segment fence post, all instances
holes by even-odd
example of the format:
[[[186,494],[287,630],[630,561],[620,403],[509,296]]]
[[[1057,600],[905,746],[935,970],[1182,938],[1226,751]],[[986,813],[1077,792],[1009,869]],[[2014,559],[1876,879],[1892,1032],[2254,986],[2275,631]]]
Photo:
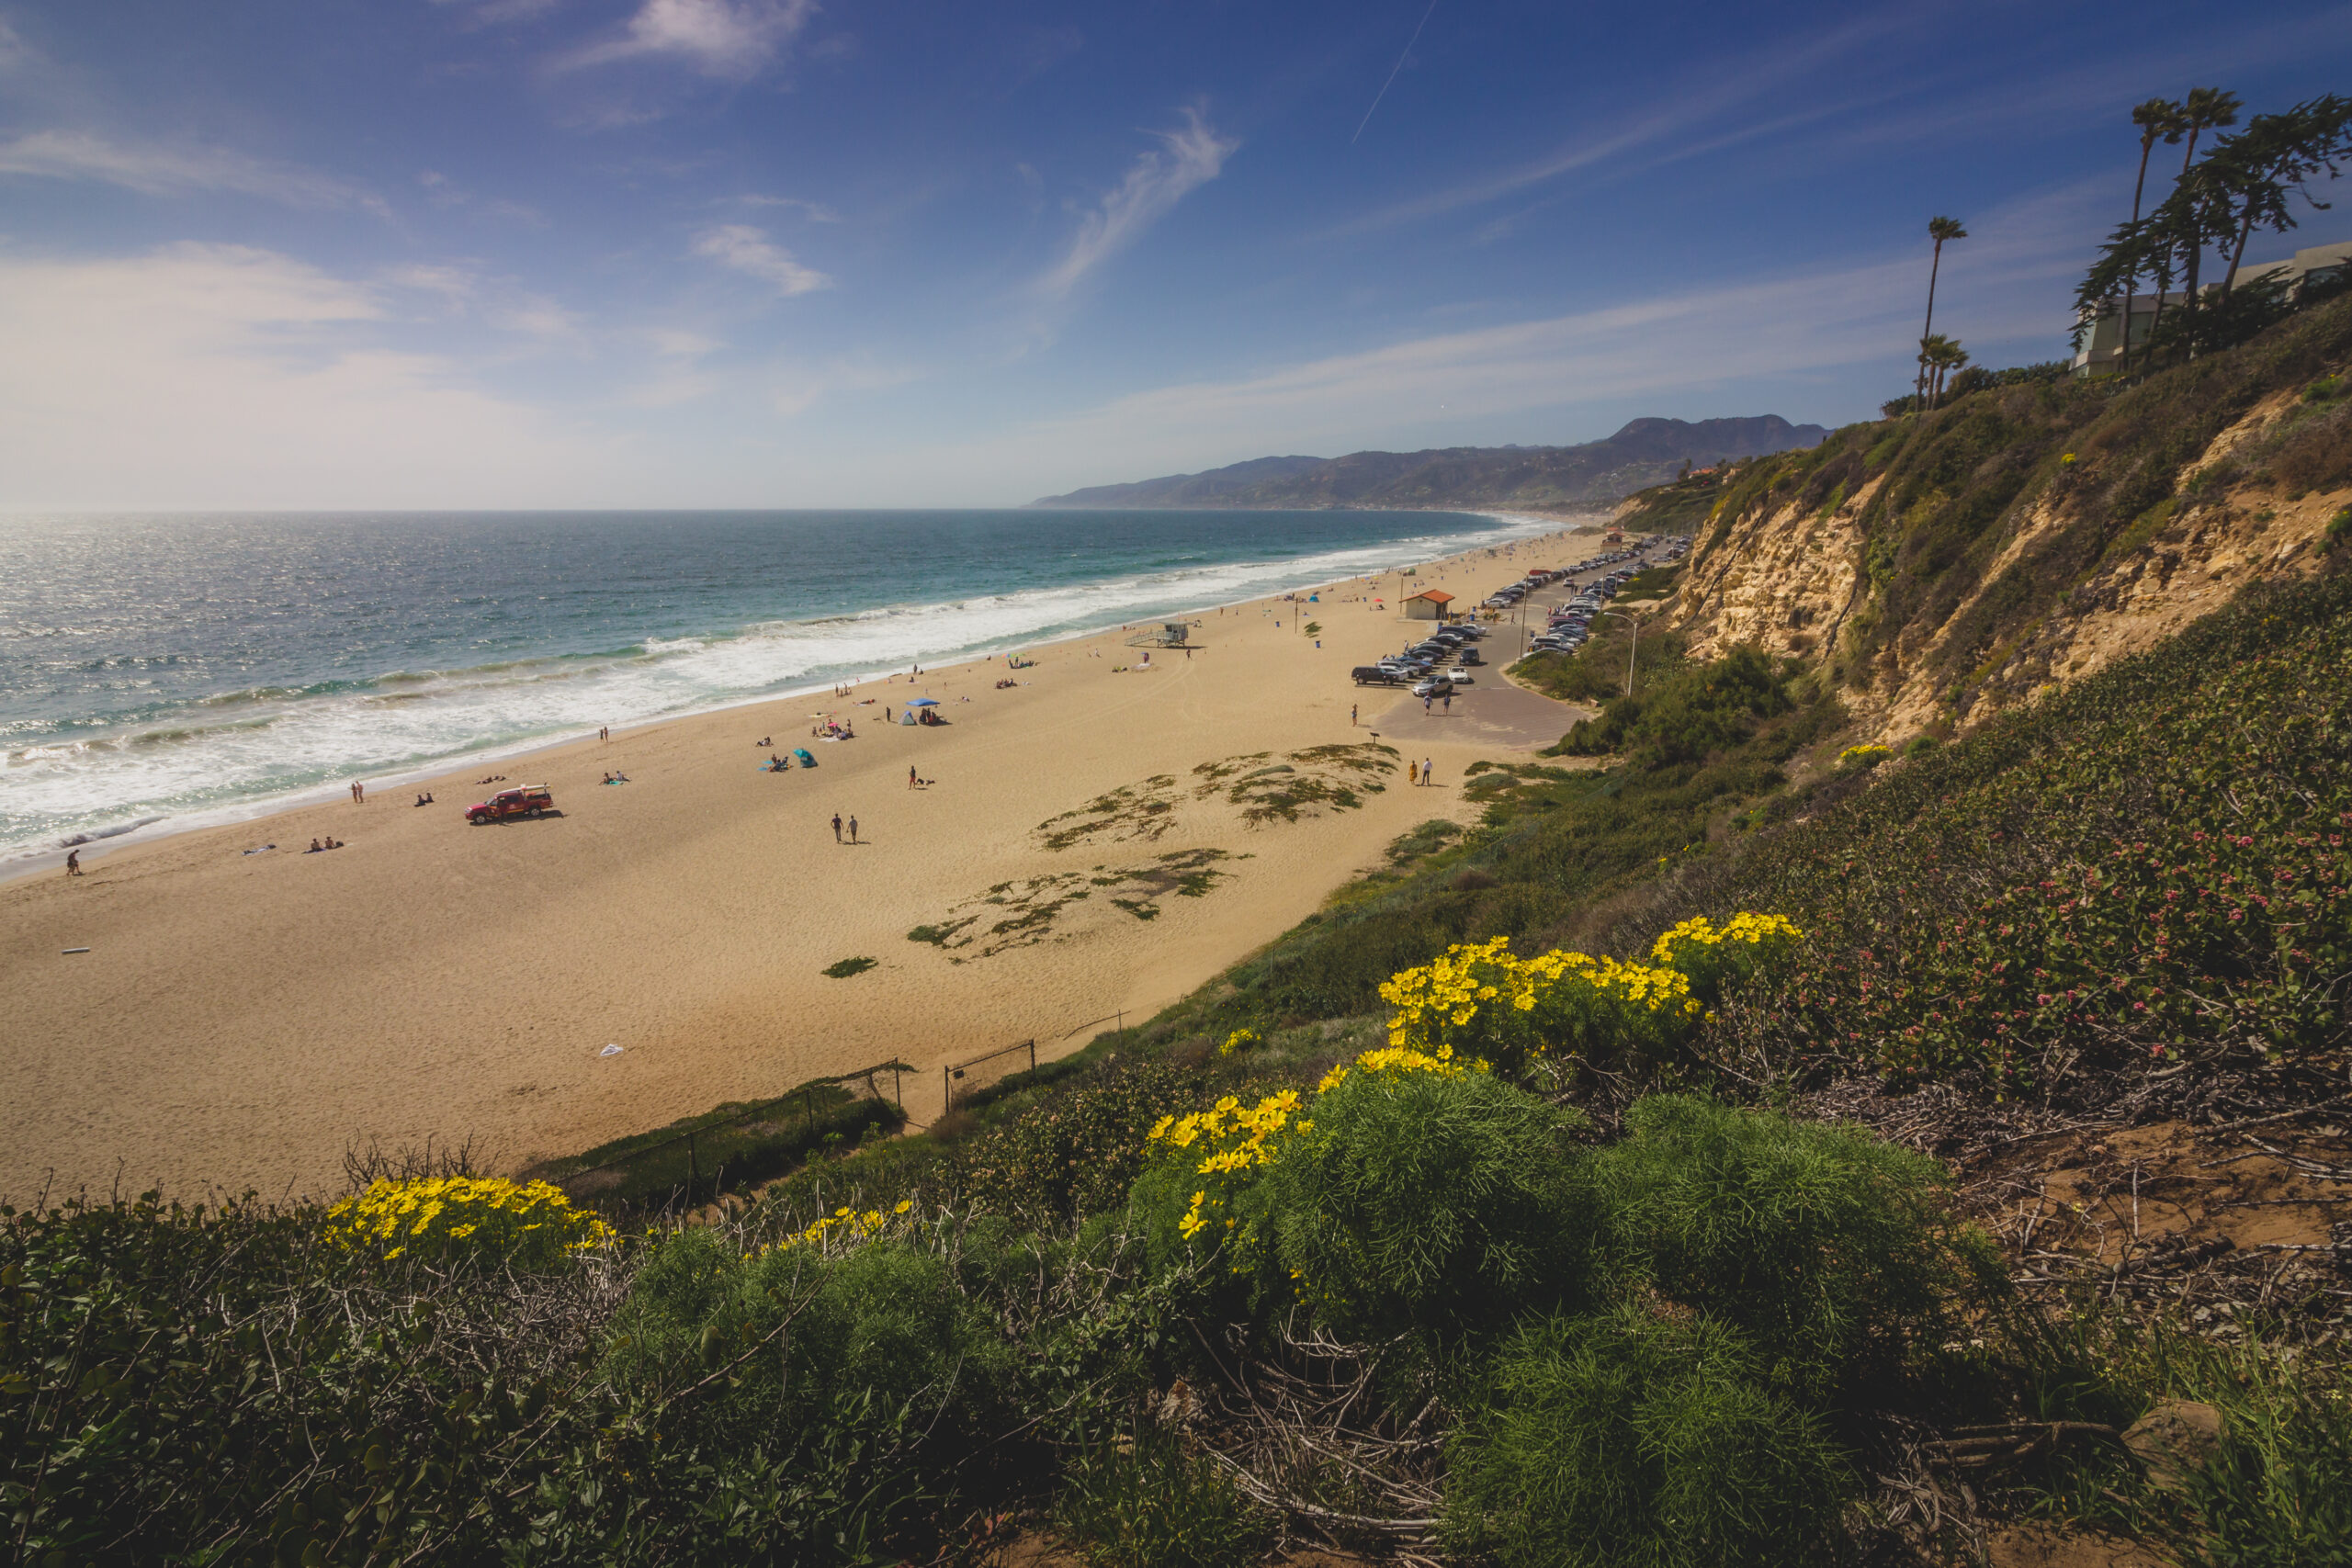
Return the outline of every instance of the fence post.
[[[1029,1062],[1029,1070],[1033,1075],[1037,1066],[1035,1041],[1033,1037],[1027,1043]]]

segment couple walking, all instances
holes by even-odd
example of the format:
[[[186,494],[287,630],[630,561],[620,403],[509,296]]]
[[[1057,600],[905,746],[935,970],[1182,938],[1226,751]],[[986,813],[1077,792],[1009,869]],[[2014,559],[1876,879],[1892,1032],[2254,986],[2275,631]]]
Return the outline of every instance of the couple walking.
[[[831,818],[831,825],[837,843],[846,842],[854,844],[858,842],[858,822],[854,815],[847,819],[847,840],[843,838],[844,820],[837,812]]]
[[[1433,761],[1425,759],[1418,763],[1408,761],[1408,784],[1419,785],[1429,785],[1433,784]]]

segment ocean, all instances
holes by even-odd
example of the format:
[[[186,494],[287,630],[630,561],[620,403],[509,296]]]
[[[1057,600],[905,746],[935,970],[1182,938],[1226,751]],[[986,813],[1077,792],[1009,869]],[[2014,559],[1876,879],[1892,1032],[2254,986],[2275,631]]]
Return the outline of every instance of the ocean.
[[[257,814],[367,778],[382,783],[616,727],[1035,645],[1101,628],[1406,565],[1559,525],[1455,512],[944,512],[99,515],[0,518],[0,875],[85,842],[116,842]]]

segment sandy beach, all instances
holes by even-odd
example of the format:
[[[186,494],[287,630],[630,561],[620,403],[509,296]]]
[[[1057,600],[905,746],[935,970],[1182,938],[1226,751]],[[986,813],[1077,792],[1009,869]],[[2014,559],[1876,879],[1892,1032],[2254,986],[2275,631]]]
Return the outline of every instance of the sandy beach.
[[[1139,649],[1120,630],[1036,649],[1019,671],[1000,658],[611,733],[418,783],[126,848],[0,887],[0,1059],[9,1089],[0,1196],[155,1186],[182,1198],[251,1187],[269,1195],[339,1191],[346,1148],[469,1140],[503,1168],[893,1056],[925,1069],[904,1082],[909,1113],[924,1122],[940,1107],[939,1064],[1034,1037],[1042,1059],[1075,1049],[1116,1016],[1145,1017],[1297,922],[1399,835],[1430,818],[1464,818],[1463,770],[1555,739],[1577,713],[1503,684],[1496,660],[1447,716],[1395,690],[1353,687],[1349,670],[1413,640],[1390,575],[1323,586],[1320,604],[1261,601],[1195,615],[1194,652]],[[1567,530],[1426,566],[1415,584],[1474,601],[1532,566],[1566,566],[1595,547],[1595,532]],[[489,772],[551,788],[561,815],[473,828],[462,816]],[[926,695],[946,723],[915,728],[883,721]],[[816,768],[767,773],[767,756],[811,751]],[[1435,761],[1435,787],[1408,787],[1407,759]],[[825,714],[854,726],[854,740],[811,738]],[[858,956],[876,966],[840,980],[821,971]],[[301,853],[324,835],[345,848]]]

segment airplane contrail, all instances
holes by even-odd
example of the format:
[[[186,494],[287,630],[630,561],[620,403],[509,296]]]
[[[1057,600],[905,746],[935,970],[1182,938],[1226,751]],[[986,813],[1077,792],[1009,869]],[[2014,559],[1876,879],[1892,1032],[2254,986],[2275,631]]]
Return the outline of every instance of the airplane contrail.
[[[1355,143],[1401,69],[1434,9],[1436,0],[1431,0],[1398,61],[1361,122],[1356,132],[1351,139],[1351,146]]]

